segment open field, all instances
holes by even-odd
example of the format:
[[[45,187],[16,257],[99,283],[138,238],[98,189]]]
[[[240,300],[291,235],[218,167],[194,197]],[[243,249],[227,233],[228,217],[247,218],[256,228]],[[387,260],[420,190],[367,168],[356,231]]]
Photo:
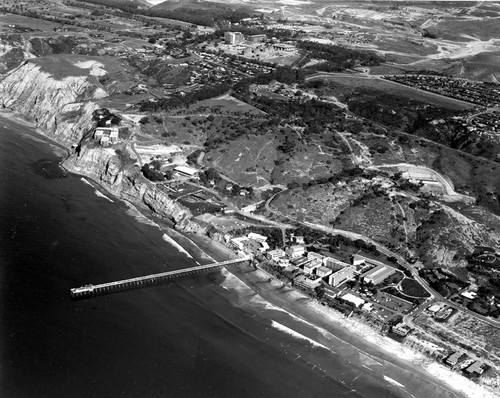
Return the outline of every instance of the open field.
[[[207,163],[232,179],[236,181],[241,185],[250,185],[257,187],[270,184],[271,174],[275,166],[275,162],[278,157],[274,136],[268,135],[259,136],[251,135],[247,137],[240,137],[228,144],[226,148],[213,150],[210,154],[210,159]]]
[[[265,113],[251,105],[236,98],[228,94],[226,94],[219,97],[209,99],[197,102],[196,104],[191,106],[187,109],[182,111],[181,114],[190,113],[190,112],[194,115],[197,113],[207,113],[226,114],[245,113],[247,112],[258,115],[264,115]]]

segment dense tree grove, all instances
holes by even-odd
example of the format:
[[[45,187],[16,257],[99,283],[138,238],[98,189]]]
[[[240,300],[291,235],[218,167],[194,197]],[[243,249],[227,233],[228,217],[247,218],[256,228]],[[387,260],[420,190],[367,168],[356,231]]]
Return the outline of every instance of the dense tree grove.
[[[182,107],[186,107],[196,102],[222,95],[231,89],[229,85],[225,83],[220,83],[222,84],[207,85],[184,95],[179,95],[167,98],[163,98],[153,102],[149,101],[143,101],[140,105],[140,111],[149,112],[156,112],[160,110],[169,110]]]
[[[315,70],[334,72],[339,72],[343,70],[351,68],[358,64],[365,66],[373,66],[378,65],[383,62],[383,59],[371,51],[363,51],[350,49],[334,45],[325,44],[308,41],[297,41],[297,47],[307,52],[308,58],[321,59],[326,61],[310,67]]]
[[[242,19],[247,18],[252,16],[252,12],[248,9],[241,7],[234,9],[221,4],[205,2],[193,7],[181,7],[173,9],[163,8],[160,6],[149,8],[142,8],[139,4],[132,1],[126,2],[122,0],[78,0],[81,2],[85,2],[115,8],[127,13],[144,15],[150,17],[154,17],[167,18],[205,26],[214,26],[223,21],[229,21],[232,23],[238,22]]]

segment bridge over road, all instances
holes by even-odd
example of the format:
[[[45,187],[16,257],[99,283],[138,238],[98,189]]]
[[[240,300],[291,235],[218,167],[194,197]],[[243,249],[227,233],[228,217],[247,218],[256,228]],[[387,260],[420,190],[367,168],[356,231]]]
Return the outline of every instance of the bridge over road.
[[[138,288],[162,284],[172,279],[194,273],[204,272],[227,266],[233,265],[252,260],[252,257],[248,255],[235,259],[182,269],[153,274],[149,275],[111,282],[95,285],[90,284],[80,287],[70,289],[71,297],[75,299],[81,299],[123,291]]]

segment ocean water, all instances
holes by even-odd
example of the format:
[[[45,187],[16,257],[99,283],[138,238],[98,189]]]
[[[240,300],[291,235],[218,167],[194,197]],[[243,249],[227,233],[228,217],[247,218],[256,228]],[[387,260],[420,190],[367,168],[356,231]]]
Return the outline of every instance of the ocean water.
[[[62,153],[20,124],[0,118],[0,397],[12,398],[49,397],[363,397],[430,397],[415,387],[410,391],[381,372],[360,371],[362,365],[349,362],[352,354],[340,344],[337,351],[307,336],[310,328],[255,298],[253,291],[232,288],[220,272],[190,277],[165,285],[129,291],[82,301],[71,301],[68,289],[87,283],[98,283],[191,266],[208,261],[194,252],[188,255],[132,207],[98,191],[79,176],[64,173],[58,166]]]

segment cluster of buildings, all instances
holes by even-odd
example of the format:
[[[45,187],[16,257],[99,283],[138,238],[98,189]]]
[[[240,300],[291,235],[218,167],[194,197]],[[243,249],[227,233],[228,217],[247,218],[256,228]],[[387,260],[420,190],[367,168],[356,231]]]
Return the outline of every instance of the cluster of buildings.
[[[259,43],[267,41],[267,36],[264,34],[248,35],[244,35],[240,32],[235,32],[227,31],[224,35],[224,39],[226,44],[234,45],[241,43],[245,41],[252,43]]]
[[[101,146],[105,147],[109,146],[118,142],[119,138],[119,127],[109,125],[105,127],[97,127],[94,133],[94,140],[98,142]]]
[[[230,239],[230,241],[234,248],[241,252],[252,253],[257,252],[264,253],[266,252],[271,248],[267,242],[267,237],[256,233],[251,232],[247,235]]]
[[[444,76],[424,75],[393,75],[384,77],[385,79],[404,84],[413,87],[428,91],[435,92],[446,96],[466,101],[487,107],[496,107],[500,106],[500,85],[493,83],[473,81],[462,79],[458,79]]]
[[[280,249],[273,250],[266,253],[267,258],[279,266],[286,268],[290,271],[296,271],[300,270],[302,274],[299,283],[313,289],[319,286],[323,281],[332,287],[336,287],[349,280],[353,280],[356,275],[363,283],[376,285],[381,283],[388,277],[396,272],[395,268],[360,255],[354,255],[352,264],[346,263],[335,258],[328,253],[307,252],[303,245],[293,245],[288,247],[284,250]],[[357,307],[360,303],[356,302]]]
[[[487,368],[487,364],[475,360],[470,358],[463,352],[458,351],[451,354],[444,360],[445,364],[453,368],[459,369],[463,371],[466,375],[471,376],[478,377],[484,373]]]

